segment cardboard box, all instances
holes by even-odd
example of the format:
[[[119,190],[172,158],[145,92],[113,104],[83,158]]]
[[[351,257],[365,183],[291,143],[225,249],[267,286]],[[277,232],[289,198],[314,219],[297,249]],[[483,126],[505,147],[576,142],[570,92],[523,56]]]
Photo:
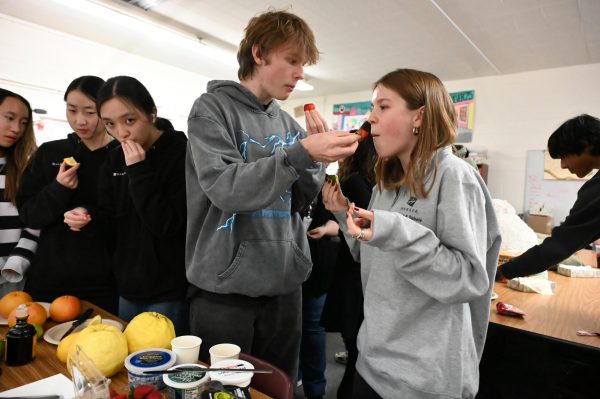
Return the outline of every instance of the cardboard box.
[[[550,235],[552,230],[553,224],[553,220],[551,216],[541,215],[533,215],[531,214],[527,216],[526,224],[536,232],[544,234]]]

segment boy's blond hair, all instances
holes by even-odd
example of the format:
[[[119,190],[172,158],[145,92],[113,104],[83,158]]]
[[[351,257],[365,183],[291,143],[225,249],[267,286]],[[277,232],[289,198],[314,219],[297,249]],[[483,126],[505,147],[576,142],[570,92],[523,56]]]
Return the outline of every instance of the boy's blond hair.
[[[239,66],[238,77],[241,81],[252,77],[256,66],[252,52],[253,45],[257,45],[259,54],[262,58],[266,58],[270,52],[287,43],[292,43],[298,46],[299,50],[304,54],[307,65],[313,65],[318,61],[319,52],[316,46],[313,32],[305,21],[294,14],[284,11],[274,11],[270,10],[252,18],[245,29],[245,34],[240,44],[237,55]]]

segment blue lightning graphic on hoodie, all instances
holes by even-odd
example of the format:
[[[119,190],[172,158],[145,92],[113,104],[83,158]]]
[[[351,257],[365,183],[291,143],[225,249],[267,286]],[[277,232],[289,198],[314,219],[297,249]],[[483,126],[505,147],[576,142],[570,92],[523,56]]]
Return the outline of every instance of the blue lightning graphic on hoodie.
[[[252,138],[246,133],[242,131],[242,133],[246,138],[240,146],[240,152],[245,162],[247,159],[247,150],[249,145],[256,145],[263,149],[271,148],[269,155],[272,156],[278,147],[284,148],[294,145],[301,137],[301,132],[299,131],[293,135],[289,130],[286,134],[285,138],[279,136],[275,134],[267,136],[266,135],[264,143]],[[262,209],[249,215],[254,218],[258,217],[267,218],[288,218],[290,212],[271,209]],[[224,224],[218,226],[217,231],[224,229],[232,231],[237,213],[235,212],[231,217],[226,220]],[[292,188],[288,188],[280,197],[282,202],[287,202],[291,201]]]
[[[246,138],[240,146],[240,150],[242,157],[246,162],[247,158],[247,148],[249,144],[259,145],[258,146],[264,149],[270,147],[272,147],[269,155],[273,155],[277,147],[287,147],[291,146],[297,142],[301,135],[301,132],[298,132],[294,135],[290,134],[292,133],[287,131],[285,139],[277,135],[272,135],[265,137],[266,142],[263,144],[256,140],[252,138],[246,133],[242,132]]]

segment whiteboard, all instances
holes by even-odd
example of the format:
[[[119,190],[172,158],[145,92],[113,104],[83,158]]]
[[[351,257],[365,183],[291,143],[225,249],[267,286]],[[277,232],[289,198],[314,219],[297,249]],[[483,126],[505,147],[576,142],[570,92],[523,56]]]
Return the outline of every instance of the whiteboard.
[[[524,210],[526,213],[534,205],[538,203],[543,203],[546,207],[552,211],[554,226],[560,224],[567,216],[577,197],[577,192],[588,180],[544,180],[544,150],[529,150],[527,153],[527,159],[525,187]]]

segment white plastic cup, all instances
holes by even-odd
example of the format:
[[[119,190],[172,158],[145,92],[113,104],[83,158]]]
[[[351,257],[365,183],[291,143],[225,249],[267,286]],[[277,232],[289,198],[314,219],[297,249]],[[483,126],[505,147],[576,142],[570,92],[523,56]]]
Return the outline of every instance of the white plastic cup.
[[[230,359],[239,359],[241,348],[235,344],[223,343],[212,346],[209,350],[210,356],[210,361],[211,365],[223,360]]]
[[[199,355],[200,347],[202,339],[196,336],[190,335],[186,335],[184,336],[180,336],[173,339],[171,341],[172,352],[176,355],[176,365],[195,363],[197,363]]]

